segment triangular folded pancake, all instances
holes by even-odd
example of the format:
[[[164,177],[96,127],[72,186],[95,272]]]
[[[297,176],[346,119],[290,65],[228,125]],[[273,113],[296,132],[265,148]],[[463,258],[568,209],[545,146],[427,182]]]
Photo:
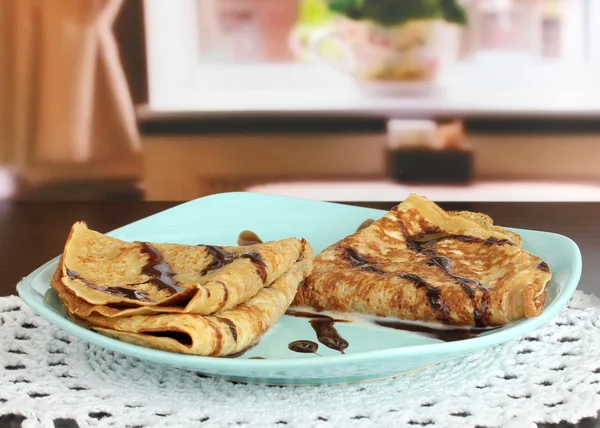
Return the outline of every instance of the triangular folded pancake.
[[[552,275],[548,264],[520,248],[521,239],[518,235],[495,225],[489,217],[476,213],[448,213],[426,198],[412,195],[371,225],[332,245],[316,257],[314,269],[298,292],[293,305],[340,311],[351,311],[382,316],[394,316],[409,320],[442,322],[447,324],[485,326],[502,325],[515,320],[538,315],[543,309],[546,295],[545,289]]]
[[[94,312],[108,317],[140,315],[158,313],[185,313],[206,315],[231,308],[248,300],[285,273],[298,259],[303,249],[303,241],[292,238],[244,247],[221,247],[206,245],[193,246],[187,245],[138,242],[125,242],[88,229],[86,223],[78,222],[72,226],[59,267],[61,283],[80,300],[89,304],[73,311],[84,317]]]
[[[214,315],[208,316],[193,314],[171,314],[139,315],[128,317],[107,317],[102,315],[89,304],[76,297],[62,282],[58,270],[52,282],[67,310],[76,321],[84,326],[95,330],[105,335],[134,344],[180,353],[209,356],[230,356],[243,351],[257,342],[261,336],[281,318],[291,303],[299,285],[311,271],[314,258],[313,250],[306,241],[301,241],[301,250],[299,256],[286,271],[268,286],[263,288],[252,298],[230,310],[221,311]],[[70,308],[76,308],[77,312],[72,312]]]

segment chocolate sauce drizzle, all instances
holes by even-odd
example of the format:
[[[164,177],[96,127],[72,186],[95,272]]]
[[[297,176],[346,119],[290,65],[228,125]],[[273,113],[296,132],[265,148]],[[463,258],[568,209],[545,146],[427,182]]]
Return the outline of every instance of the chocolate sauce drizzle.
[[[265,283],[267,279],[267,275],[266,264],[260,253],[253,251],[242,253],[238,258],[246,258],[250,260],[255,266],[257,274],[261,277],[262,282]]]
[[[219,246],[205,245],[208,253],[213,257],[213,261],[206,267],[200,271],[200,275],[205,275],[210,271],[218,269],[233,262],[236,258],[247,258],[255,265],[257,274],[259,275],[264,284],[267,279],[267,275],[266,264],[261,254],[255,251],[250,251],[234,256]]]
[[[482,243],[489,246],[494,245],[515,245],[512,241],[505,239],[500,239],[492,237],[485,240],[481,238],[463,235],[452,235],[442,232],[427,235],[427,234],[405,237],[407,247],[413,251],[430,257],[425,263],[430,266],[436,266],[442,270],[459,285],[472,301],[474,321],[477,327],[483,327],[487,325],[487,311],[490,301],[490,291],[478,281],[471,278],[455,275],[452,270],[452,262],[448,257],[441,255],[432,249],[433,245],[437,242],[444,239],[453,239],[468,243]],[[481,305],[478,306],[476,289],[481,293]],[[432,306],[431,296],[433,293],[429,293],[430,299]]]
[[[164,259],[159,250],[149,243],[144,242],[140,244],[142,253],[148,255],[148,261],[142,268],[142,273],[151,277],[151,278],[148,282],[156,286],[160,290],[167,289],[173,294],[175,294],[185,289],[185,288],[179,286],[177,282],[172,278],[175,274],[169,264]]]
[[[122,287],[112,286],[106,287],[97,285],[83,277],[78,273],[67,268],[66,270],[68,275],[70,279],[75,280],[79,280],[85,283],[89,287],[95,290],[105,292],[114,295],[118,297],[145,302],[153,302],[145,291],[126,288]]]
[[[232,255],[219,246],[208,245],[204,245],[209,255],[213,256],[213,260],[207,267],[200,271],[200,275],[206,275],[209,271],[213,270],[218,269],[232,262],[234,259]]]
[[[352,248],[347,248],[346,250],[352,266],[358,267],[362,270],[381,274],[385,274],[384,271],[373,266],[371,262],[369,262],[362,257],[357,251]]]
[[[413,274],[399,274],[398,277],[409,280],[411,282],[418,288],[425,288],[427,296],[429,300],[432,307],[437,310],[441,311],[442,315],[442,321],[448,321],[450,308],[443,302],[441,295],[441,289],[432,285],[425,280],[421,277],[417,275]]]
[[[225,324],[228,326],[233,338],[237,343],[237,339],[238,335],[237,332],[237,328],[234,322],[233,322],[227,318],[220,317],[216,317],[217,320]]]
[[[326,315],[318,314],[293,310],[287,310],[286,315],[304,318],[310,318],[309,322],[316,333],[318,341],[329,348],[338,351],[342,354],[344,354],[344,350],[350,345],[345,339],[341,337],[334,325],[335,322],[349,322],[346,320],[339,320]]]
[[[185,289],[179,286],[173,277],[175,274],[170,266],[164,259],[159,250],[149,243],[141,242],[141,253],[148,256],[147,262],[142,268],[141,273],[150,277],[147,282],[152,284],[160,290],[166,289],[175,294]],[[145,302],[153,302],[154,300],[149,297],[148,293],[142,290],[138,290],[115,286],[100,286],[83,277],[77,272],[67,269],[67,275],[72,279],[77,279],[82,281],[90,288],[123,298]],[[139,284],[128,284],[130,285],[140,285]]]

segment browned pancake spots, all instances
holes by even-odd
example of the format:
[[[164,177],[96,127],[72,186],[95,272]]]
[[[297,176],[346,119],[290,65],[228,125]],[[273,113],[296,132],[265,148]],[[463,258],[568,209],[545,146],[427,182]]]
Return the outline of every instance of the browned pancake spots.
[[[172,278],[175,274],[169,264],[164,259],[159,250],[149,243],[141,243],[141,252],[147,255],[148,259],[146,263],[142,268],[142,273],[151,277],[149,283],[153,284],[160,290],[167,289],[173,294],[183,291],[185,288],[179,286],[177,282]]]
[[[217,320],[225,324],[227,324],[234,340],[237,342],[237,328],[235,324],[230,320],[228,318],[216,317]]]
[[[207,267],[200,271],[200,275],[204,275],[211,270],[218,269],[227,264],[231,263],[234,259],[232,255],[219,246],[205,245],[208,254],[210,254],[213,258],[213,260]]]
[[[375,273],[384,274],[384,271],[375,267],[369,262],[364,259],[357,251],[352,248],[347,248],[346,250],[347,254],[352,266],[358,267],[362,270]]]
[[[536,268],[540,270],[548,273],[550,272],[550,268],[548,264],[544,261],[541,262],[535,266]]]
[[[243,253],[238,258],[246,258],[250,260],[255,266],[257,274],[259,275],[263,283],[266,283],[267,277],[266,264],[260,253],[253,251],[249,252]]]
[[[239,234],[237,242],[239,247],[240,246],[246,246],[263,243],[263,241],[259,238],[257,234],[249,230],[244,230]]]
[[[70,279],[82,281],[85,285],[95,290],[103,292],[123,298],[145,302],[153,302],[154,300],[150,299],[148,295],[145,291],[126,288],[122,287],[112,286],[107,287],[103,286],[99,286],[88,280],[80,276],[80,274],[67,268],[66,271]]]
[[[349,322],[346,320],[339,320],[326,315],[293,310],[286,311],[286,315],[305,318],[310,318],[309,322],[317,335],[318,341],[331,349],[336,350],[343,354],[345,349],[349,346],[348,342],[342,337],[334,326],[334,322]]]

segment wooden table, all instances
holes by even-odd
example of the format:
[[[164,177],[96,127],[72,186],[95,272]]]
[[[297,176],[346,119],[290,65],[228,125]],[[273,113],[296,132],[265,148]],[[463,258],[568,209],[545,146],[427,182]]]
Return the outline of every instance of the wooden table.
[[[18,281],[43,263],[60,254],[70,227],[76,220],[85,220],[92,229],[106,232],[134,221],[177,205],[171,202],[100,202],[78,203],[63,202],[51,203],[18,203],[4,200],[0,205],[0,276],[4,279],[0,283],[0,296],[15,294],[15,286]],[[447,203],[439,204],[446,209],[475,211],[488,213],[499,225],[555,232],[568,236],[577,243],[583,253],[583,273],[579,288],[589,293],[600,295],[600,229],[597,224],[600,217],[600,203]],[[587,419],[576,425],[567,424],[543,425],[539,427],[561,427],[600,428],[600,419]],[[21,416],[0,416],[0,427],[20,426]],[[390,209],[396,202],[380,203],[355,203],[351,204],[382,209]]]

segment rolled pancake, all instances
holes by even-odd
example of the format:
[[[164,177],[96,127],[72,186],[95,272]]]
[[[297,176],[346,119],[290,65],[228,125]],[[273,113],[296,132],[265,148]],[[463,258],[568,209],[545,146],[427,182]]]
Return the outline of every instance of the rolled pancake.
[[[454,325],[494,326],[537,315],[543,310],[546,295],[545,289],[551,277],[550,266],[539,258],[520,248],[520,237],[512,232],[501,234],[502,229],[478,213],[448,213],[426,198],[412,195],[370,226],[332,245],[316,257],[314,269],[298,292],[293,304],[337,311],[351,311],[382,316],[394,316],[409,320],[441,322]]]
[[[294,261],[291,267],[267,287],[262,288],[254,297],[232,309],[210,316],[191,314],[158,314],[150,316],[139,315],[128,317],[105,317],[90,309],[71,314],[77,322],[102,334],[127,342],[143,346],[179,353],[208,356],[229,356],[240,352],[255,344],[265,332],[279,321],[291,303],[299,285],[311,271],[314,258],[313,250],[307,242],[302,241],[303,247],[298,260]],[[55,287],[66,308],[92,306],[77,298],[55,275]],[[83,318],[80,313],[90,314]]]
[[[291,267],[299,257],[303,247],[302,241],[293,238],[245,247],[222,247],[203,245],[196,246],[173,244],[126,242],[88,229],[85,223],[79,222],[73,225],[64,249],[62,260],[58,267],[63,285],[81,300],[90,303],[77,311],[80,316],[87,316],[86,309],[109,317],[139,315],[157,313],[188,313],[204,315],[231,308],[250,299],[262,288],[272,283]]]

